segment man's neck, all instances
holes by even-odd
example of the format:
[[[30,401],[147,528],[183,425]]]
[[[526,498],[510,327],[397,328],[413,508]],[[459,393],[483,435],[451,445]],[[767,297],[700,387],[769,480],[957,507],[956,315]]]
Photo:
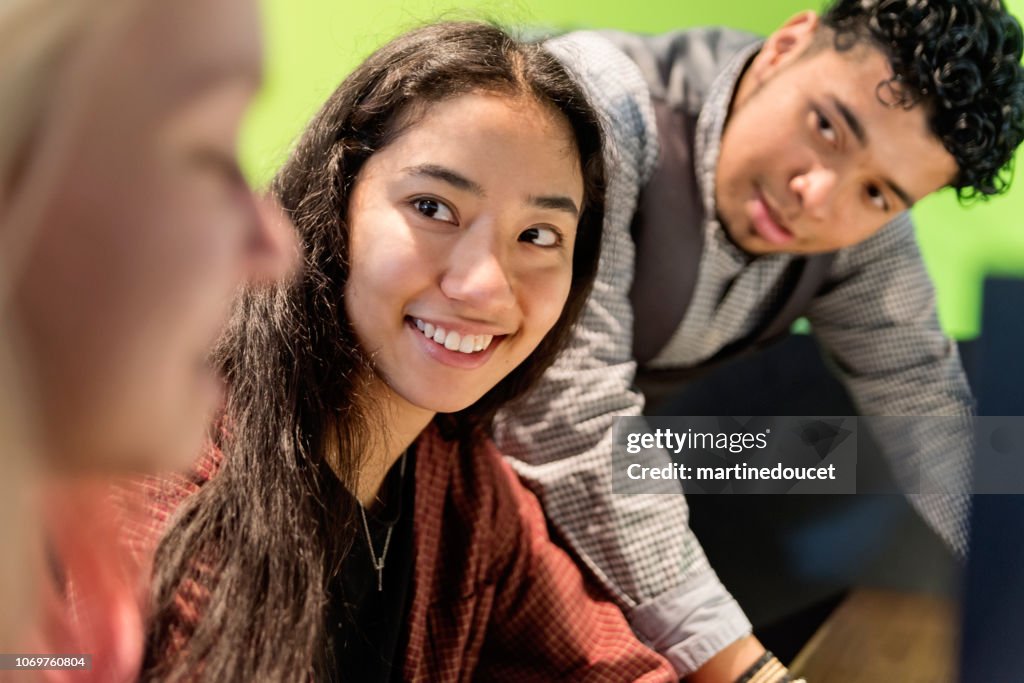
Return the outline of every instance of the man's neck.
[[[730,120],[735,110],[744,104],[754,93],[758,89],[759,85],[751,67],[754,63],[760,51],[753,53],[747,60],[741,71],[733,91],[727,110],[722,130],[722,137],[724,137],[728,128]],[[721,216],[715,215],[721,227],[721,232],[729,243],[736,247],[738,251],[752,261],[757,255],[747,252],[733,240],[727,226]],[[716,194],[715,201],[716,210],[720,203]],[[716,179],[716,193],[718,184]]]
[[[743,69],[736,86],[728,110],[725,123],[725,129],[729,124],[729,119],[732,115],[733,111],[744,104],[753,94],[759,87],[751,68],[752,62],[758,56],[755,54]]]

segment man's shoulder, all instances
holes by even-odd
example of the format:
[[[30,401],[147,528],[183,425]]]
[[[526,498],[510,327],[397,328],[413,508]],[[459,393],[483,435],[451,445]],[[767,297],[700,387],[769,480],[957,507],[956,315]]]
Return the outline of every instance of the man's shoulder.
[[[545,42],[545,48],[559,60],[575,76],[591,98],[597,100],[596,104],[605,104],[602,100],[614,100],[617,96],[630,95],[637,97],[647,97],[647,90],[643,76],[634,61],[617,45],[601,32],[593,31],[576,31],[552,38]]]
[[[725,27],[702,27],[677,30],[653,35],[610,30],[604,30],[597,33],[627,56],[637,65],[654,97],[675,104],[699,107],[715,78],[732,57],[762,39],[754,34]]]
[[[639,185],[650,173],[658,154],[657,133],[649,89],[637,65],[623,52],[603,35],[590,31],[581,31],[563,35],[545,42],[545,48],[564,65],[579,84],[597,112],[606,135],[606,154],[609,172],[630,178],[629,185]]]
[[[841,275],[848,271],[861,272],[878,263],[885,262],[891,268],[895,263],[901,267],[916,267],[921,260],[914,224],[910,212],[904,211],[896,216],[881,229],[865,240],[856,244],[841,249],[836,252],[836,264],[833,270],[833,275]]]

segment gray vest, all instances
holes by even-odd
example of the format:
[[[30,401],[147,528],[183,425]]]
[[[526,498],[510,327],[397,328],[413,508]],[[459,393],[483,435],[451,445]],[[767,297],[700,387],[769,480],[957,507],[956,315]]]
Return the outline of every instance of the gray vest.
[[[631,230],[636,247],[635,276],[630,296],[634,314],[634,355],[640,367],[657,355],[681,324],[694,293],[704,238],[704,212],[694,159],[697,118],[716,75],[732,56],[758,38],[749,34],[723,29],[700,29],[657,36],[645,36],[616,32],[601,32],[636,62],[650,87],[659,140],[659,158],[651,178],[639,195],[637,210]],[[659,375],[671,374],[683,380],[737,355],[762,347],[784,336],[826,280],[835,254],[825,254],[793,259],[775,306],[751,334],[732,343],[698,367],[657,371]]]

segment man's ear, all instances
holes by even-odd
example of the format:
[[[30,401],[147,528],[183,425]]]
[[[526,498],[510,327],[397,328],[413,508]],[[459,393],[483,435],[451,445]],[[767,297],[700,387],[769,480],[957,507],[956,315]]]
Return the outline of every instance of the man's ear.
[[[756,82],[761,83],[767,80],[782,67],[786,65],[799,56],[812,42],[820,25],[820,19],[816,12],[807,9],[793,16],[767,38],[762,48],[751,64],[748,72]]]

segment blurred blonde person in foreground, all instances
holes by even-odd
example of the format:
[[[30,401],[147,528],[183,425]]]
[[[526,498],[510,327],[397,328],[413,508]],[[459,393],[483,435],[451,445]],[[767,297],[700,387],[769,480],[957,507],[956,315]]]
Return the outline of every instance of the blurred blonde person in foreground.
[[[253,196],[237,165],[235,146],[240,119],[261,82],[261,54],[257,9],[253,0],[6,0],[0,7],[0,258],[0,441],[4,467],[0,482],[0,652],[28,654],[92,654],[92,678],[109,681],[136,677],[142,650],[142,620],[137,591],[139,567],[132,567],[113,543],[116,520],[103,500],[107,482],[117,475],[184,466],[199,449],[211,413],[220,401],[221,383],[206,358],[226,319],[234,292],[244,280],[283,277],[295,259],[294,234],[273,204]]]

